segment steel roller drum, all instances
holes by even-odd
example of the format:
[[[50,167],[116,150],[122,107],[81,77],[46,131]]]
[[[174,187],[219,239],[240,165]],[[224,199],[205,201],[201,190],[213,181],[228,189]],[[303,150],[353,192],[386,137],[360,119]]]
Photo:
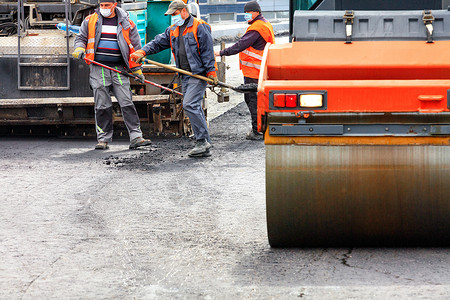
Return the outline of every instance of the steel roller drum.
[[[290,144],[280,145],[266,145],[266,185],[267,217],[269,244],[274,247],[351,246],[392,246],[396,245],[413,246],[450,246],[450,145],[322,145]]]

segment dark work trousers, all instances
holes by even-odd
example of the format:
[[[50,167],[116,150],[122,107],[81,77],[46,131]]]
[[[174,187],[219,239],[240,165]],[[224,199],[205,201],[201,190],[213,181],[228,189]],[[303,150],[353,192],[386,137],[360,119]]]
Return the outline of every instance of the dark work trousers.
[[[190,121],[196,140],[205,139],[210,142],[210,138],[207,125],[202,106],[203,101],[207,83],[205,81],[192,77],[185,75],[181,75],[182,83],[182,89],[184,97],[183,102],[183,107]]]
[[[92,64],[90,66],[90,79],[89,81],[94,93],[95,109],[95,115],[97,138],[98,142],[111,142],[113,134],[113,122],[112,115],[113,111],[110,91],[112,91],[118,102],[121,108],[124,122],[128,130],[130,140],[138,137],[142,137],[139,118],[136,109],[132,100],[129,78],[108,69]],[[119,71],[125,71],[122,67]]]
[[[244,98],[250,112],[252,123],[252,129],[255,133],[258,132],[257,125],[257,94],[256,92],[254,93],[246,93],[244,94]],[[247,77],[244,77],[244,83],[247,84],[254,83],[258,84],[258,79],[251,78]]]

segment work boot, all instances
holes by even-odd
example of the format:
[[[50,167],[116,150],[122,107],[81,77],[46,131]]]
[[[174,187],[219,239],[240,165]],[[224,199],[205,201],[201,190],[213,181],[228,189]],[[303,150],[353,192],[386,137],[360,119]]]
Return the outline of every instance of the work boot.
[[[108,143],[106,142],[104,142],[100,141],[100,143],[99,141],[95,147],[96,150],[104,150],[109,149]]]
[[[149,139],[145,139],[141,137],[138,137],[130,141],[129,149],[137,149],[138,147],[151,145],[152,141]]]
[[[201,140],[197,140],[195,145],[194,147],[188,154],[189,157],[206,157],[211,156],[210,152],[211,144],[205,139],[199,139]]]
[[[264,139],[264,135],[261,133],[256,131],[256,132],[252,129],[247,133],[246,138],[248,140],[262,140]]]

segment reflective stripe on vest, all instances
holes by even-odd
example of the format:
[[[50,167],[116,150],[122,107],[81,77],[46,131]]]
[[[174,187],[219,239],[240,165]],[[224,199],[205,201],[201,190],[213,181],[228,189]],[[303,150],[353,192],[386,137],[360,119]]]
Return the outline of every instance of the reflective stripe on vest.
[[[261,65],[255,64],[245,61],[240,60],[240,64],[248,67],[255,68],[259,70],[261,69]]]
[[[243,53],[254,58],[259,59],[257,60],[262,60],[263,57],[260,55],[253,52],[247,51],[249,50],[245,50],[241,52]]]
[[[244,76],[250,78],[258,79],[264,52],[263,50],[257,50],[252,47],[250,47],[239,53],[240,63],[240,68],[242,71]],[[265,22],[261,20],[257,20],[248,28],[246,32],[251,31],[256,31],[263,37],[266,42],[270,43],[274,43],[275,39],[273,29],[269,22]]]
[[[85,19],[89,20],[88,25],[88,43],[86,49],[86,58],[94,61],[95,55],[95,36],[96,24],[98,20],[98,14],[96,13],[91,14]],[[135,52],[134,46],[133,46],[129,37],[129,32],[131,28],[134,28],[135,24],[129,19],[131,26],[126,30],[122,28],[122,33],[125,40],[129,48],[128,64],[130,68],[134,68],[140,66],[140,64],[136,64],[135,62],[131,61],[130,55]],[[90,61],[85,63],[90,64]]]
[[[87,59],[94,60],[95,42],[95,26],[98,20],[98,16],[97,13],[95,13],[90,15],[85,19],[89,20],[88,25],[88,43],[86,49],[86,56],[85,56]],[[85,63],[90,64],[90,61]]]

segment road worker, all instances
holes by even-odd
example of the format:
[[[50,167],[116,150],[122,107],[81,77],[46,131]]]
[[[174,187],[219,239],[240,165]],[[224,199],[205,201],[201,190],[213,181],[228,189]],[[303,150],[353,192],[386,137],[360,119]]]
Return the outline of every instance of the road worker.
[[[249,25],[245,34],[233,45],[221,51],[215,51],[215,56],[229,56],[239,53],[240,67],[243,73],[245,84],[258,83],[263,51],[267,43],[275,43],[274,32],[271,24],[265,19],[261,13],[261,9],[259,5],[256,1],[250,1],[245,4],[244,9],[245,14],[244,16]],[[257,92],[253,93],[245,93],[244,98],[250,112],[252,121],[252,128],[247,134],[246,139],[253,140],[258,140],[263,139],[263,135],[257,129]]]
[[[116,0],[100,0],[98,9],[84,20],[76,37],[74,43],[75,50],[72,54],[74,58],[79,59],[85,58],[96,61],[118,70],[127,72],[129,69],[142,83],[144,79],[141,66],[130,60],[130,54],[141,48],[140,37],[135,24],[130,20],[127,12],[117,6]],[[108,144],[112,141],[113,133],[113,122],[112,118],[113,110],[110,92],[114,94],[121,108],[124,122],[128,130],[130,141],[129,149],[134,149],[138,147],[150,145],[151,141],[143,138],[138,115],[132,100],[132,95],[129,78],[107,69],[87,62],[90,66],[90,75],[89,82],[94,94],[95,106],[95,119],[98,144],[94,148],[101,150],[108,149]]]
[[[142,49],[135,52],[131,55],[131,59],[139,64],[146,55],[154,54],[171,47],[178,68],[200,75],[206,76],[211,79],[217,84],[218,80],[216,73],[216,67],[213,46],[213,40],[210,26],[205,22],[191,16],[185,3],[180,0],[174,0],[169,6],[165,14],[172,16],[172,26],[168,27],[165,32],[157,36],[150,42],[145,45]],[[202,103],[206,88],[207,82],[187,75],[180,74],[182,85],[182,91],[184,96],[183,103],[183,108],[190,120],[196,141],[195,146],[188,154],[191,157],[199,157],[210,156],[210,150],[211,146],[209,133],[202,107]]]

